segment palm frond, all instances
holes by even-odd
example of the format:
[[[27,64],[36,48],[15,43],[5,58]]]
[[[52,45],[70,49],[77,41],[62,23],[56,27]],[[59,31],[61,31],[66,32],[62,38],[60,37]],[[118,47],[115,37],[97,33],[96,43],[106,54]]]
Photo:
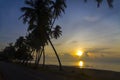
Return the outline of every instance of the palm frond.
[[[28,1],[30,0],[26,0],[25,3],[26,4],[32,7],[34,7],[34,3],[33,0]]]
[[[113,0],[107,0],[107,2],[110,8],[113,8]]]
[[[56,26],[52,32],[53,37],[56,39],[62,35],[61,27],[58,25],[56,25]]]

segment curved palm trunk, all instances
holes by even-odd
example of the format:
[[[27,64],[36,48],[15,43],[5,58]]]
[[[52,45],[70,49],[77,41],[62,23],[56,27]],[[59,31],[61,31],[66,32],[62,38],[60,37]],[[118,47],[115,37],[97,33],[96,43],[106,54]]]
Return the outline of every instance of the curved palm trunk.
[[[45,65],[45,55],[44,46],[43,48],[43,52],[42,50],[43,54],[43,68]]]
[[[55,22],[56,18],[54,18],[52,23],[51,28],[51,30]]]
[[[52,43],[50,39],[48,39],[54,51],[59,63],[59,70],[62,70],[62,65],[59,57],[55,48]]]

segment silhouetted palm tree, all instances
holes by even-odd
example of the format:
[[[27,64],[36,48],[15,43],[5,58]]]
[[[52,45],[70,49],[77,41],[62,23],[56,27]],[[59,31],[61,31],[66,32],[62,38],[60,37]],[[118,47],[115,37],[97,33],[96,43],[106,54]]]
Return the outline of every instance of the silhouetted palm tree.
[[[110,8],[113,8],[113,1],[115,0],[106,0],[107,3]],[[101,7],[99,6],[101,5],[103,1],[106,1],[104,0],[96,0],[97,4],[97,7]],[[86,2],[89,0],[84,0]]]
[[[15,56],[15,48],[13,44],[14,43],[9,43],[9,46],[5,47],[3,51],[3,56],[5,60],[9,61],[13,61],[15,59],[14,54]]]
[[[31,45],[35,50],[38,53],[39,53],[39,52],[44,54],[45,53],[41,51],[43,50],[44,52],[44,46],[49,44],[48,43],[49,41],[56,55],[59,62],[60,68],[61,70],[61,63],[56,50],[55,49],[50,39],[53,38],[52,36],[51,38],[51,35],[55,20],[60,16],[61,16],[61,13],[64,12],[64,8],[66,7],[65,2],[65,0],[26,0],[25,3],[26,4],[30,6],[26,7],[22,7],[21,9],[24,13],[21,17],[23,18],[23,22],[29,24],[28,30],[30,34],[30,35],[32,38],[30,39],[33,44]],[[37,55],[36,60],[38,60],[39,63],[39,61],[41,56],[40,56],[41,54],[35,54]],[[59,37],[58,33],[54,35],[55,40],[56,39],[58,38],[56,37]],[[54,31],[55,34],[57,31],[56,29],[56,32]]]
[[[27,64],[28,60],[31,60],[32,59],[31,50],[28,44],[27,43],[27,39],[24,38],[24,37],[20,37],[16,40],[15,44],[16,52],[16,56],[15,54],[16,58],[17,59],[21,61],[23,62],[21,63],[25,63],[26,62]]]
[[[54,4],[53,2],[53,6],[51,8],[53,11],[53,18],[51,27],[53,27],[54,24],[56,19],[59,18],[59,15],[60,17],[62,12],[65,13],[66,3],[65,5],[65,0],[56,0]]]
[[[62,35],[61,27],[58,25],[57,25],[52,32],[52,36],[56,39],[60,37],[60,35]]]
[[[27,44],[31,47],[32,52],[33,52],[33,56],[37,55],[36,56],[35,61],[36,66],[38,66],[41,56],[43,52],[44,51],[42,51],[44,47],[42,39],[35,36],[34,33],[30,33],[30,34],[26,36],[27,40]],[[38,53],[36,54],[34,54],[34,53]]]
[[[20,48],[24,46],[22,45],[25,44],[25,40],[23,36],[20,37],[16,40],[15,45],[16,48]]]

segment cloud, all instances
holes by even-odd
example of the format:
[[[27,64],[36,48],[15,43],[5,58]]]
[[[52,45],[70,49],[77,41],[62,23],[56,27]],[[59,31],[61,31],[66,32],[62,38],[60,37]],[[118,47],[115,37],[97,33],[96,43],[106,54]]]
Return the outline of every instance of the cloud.
[[[62,46],[64,44],[62,43],[56,43],[55,46]]]
[[[105,56],[103,57],[91,58],[85,59],[88,61],[95,62],[100,63],[98,62],[103,63],[114,63],[112,64],[118,63],[118,65],[120,61],[120,57],[109,57]]]
[[[61,60],[66,62],[66,61],[70,62],[68,61],[78,61],[78,56],[77,58],[69,53],[63,53],[63,55],[59,55],[59,56]],[[53,60],[53,61],[56,60],[56,56],[54,56],[46,55],[46,59]]]
[[[101,18],[98,16],[88,16],[84,17],[84,20],[88,22],[95,22],[99,20]]]
[[[114,53],[116,52],[112,52],[111,53],[110,48],[86,48],[84,52],[84,55],[89,58],[92,58],[105,57],[107,53],[107,55],[113,53]]]
[[[109,48],[87,48],[85,52],[86,53],[100,53],[107,52],[105,51],[111,49]]]
[[[85,52],[84,53],[84,57],[82,59],[87,61],[98,62],[116,62],[116,64],[119,60],[120,62],[120,52],[110,51],[113,49],[109,48],[86,48]]]
[[[74,44],[78,43],[79,42],[75,40],[73,41],[70,42]]]

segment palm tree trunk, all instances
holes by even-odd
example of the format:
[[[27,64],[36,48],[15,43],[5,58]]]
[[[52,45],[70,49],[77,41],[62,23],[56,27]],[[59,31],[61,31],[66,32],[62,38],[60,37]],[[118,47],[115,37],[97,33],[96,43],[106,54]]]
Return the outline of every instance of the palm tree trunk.
[[[51,28],[51,30],[55,22],[56,18],[54,18],[52,23]]]
[[[56,50],[51,41],[50,38],[48,39],[54,51],[59,63],[59,70],[62,70],[62,65],[59,57]]]
[[[35,51],[35,55],[36,53],[35,60],[35,66],[37,64],[38,56],[36,49]]]
[[[39,51],[40,54],[38,54],[37,63],[36,62],[36,67],[38,67],[41,57],[42,53],[42,50]],[[38,53],[38,52],[37,51],[37,53]]]
[[[43,54],[43,68],[45,65],[45,51],[44,50],[45,50],[43,46],[43,51],[42,50]]]
[[[33,60],[34,60],[34,51],[35,50],[31,51],[31,55],[33,59],[32,58],[30,61],[30,66],[32,61]]]

